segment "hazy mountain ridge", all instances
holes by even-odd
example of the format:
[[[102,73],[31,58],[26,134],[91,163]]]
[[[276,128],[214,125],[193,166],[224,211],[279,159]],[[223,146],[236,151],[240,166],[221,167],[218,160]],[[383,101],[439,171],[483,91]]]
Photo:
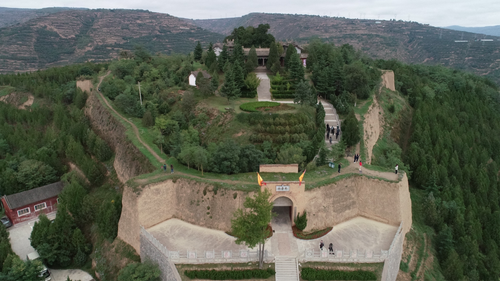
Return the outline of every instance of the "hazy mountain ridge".
[[[23,23],[33,19],[55,13],[68,10],[75,10],[77,9],[82,10],[86,10],[82,8],[72,8],[58,7],[38,9],[30,9],[14,8],[10,8],[0,7],[0,28],[6,27],[17,24]]]
[[[90,60],[95,61],[108,60],[117,56],[121,50],[133,50],[136,45],[141,45],[152,52],[170,53],[174,52],[185,53],[192,51],[197,41],[206,44],[224,39],[222,35],[207,31],[183,20],[169,15],[140,10],[70,10],[36,18],[22,24],[0,29],[0,73],[19,71],[31,71],[55,65],[83,62]]]
[[[415,63],[438,64],[464,70],[468,70],[480,75],[487,75],[500,84],[500,37],[488,37],[494,40],[490,42],[475,41],[479,38],[476,34],[435,27],[415,22],[352,19],[303,15],[252,13],[239,18],[199,20],[190,20],[195,24],[203,28],[217,33],[228,34],[237,26],[257,26],[261,23],[269,23],[271,27],[270,32],[279,40],[292,40],[305,44],[314,37],[318,37],[336,44],[350,44],[376,59],[397,59],[407,63]],[[469,42],[454,42],[461,39]]]
[[[476,33],[479,35],[483,34],[483,35],[496,36],[500,36],[500,25],[493,26],[477,27],[466,27],[454,25],[452,26],[445,27],[445,28],[454,30],[467,32]],[[482,36],[478,36],[478,38],[483,38],[483,37]],[[484,38],[488,38],[485,36]]]

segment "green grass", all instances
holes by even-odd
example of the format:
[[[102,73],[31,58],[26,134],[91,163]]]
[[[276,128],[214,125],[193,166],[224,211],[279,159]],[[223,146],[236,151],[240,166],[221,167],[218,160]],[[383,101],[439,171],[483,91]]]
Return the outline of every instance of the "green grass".
[[[213,96],[208,98],[207,98],[200,101],[200,104],[203,104],[209,107],[218,109],[219,111],[224,112],[228,111],[227,108],[231,109],[235,111],[235,113],[239,113],[244,112],[244,111],[240,109],[240,105],[245,103],[252,102],[257,102],[257,97],[253,98],[241,98],[236,100],[232,100],[228,101],[227,98],[222,97],[218,96]]]
[[[10,86],[0,86],[0,96],[4,96],[9,94],[15,91],[15,88]]]
[[[231,270],[254,269],[258,268],[258,262],[249,262],[247,263],[232,263],[210,264],[177,264],[175,265],[181,277],[181,281],[199,280],[197,279],[191,279],[184,274],[185,269],[186,270]],[[265,269],[269,268],[275,270],[275,264],[273,263],[267,264],[265,263],[263,267]],[[275,276],[272,276],[267,279],[258,279],[260,280],[264,280],[268,281],[275,280]]]

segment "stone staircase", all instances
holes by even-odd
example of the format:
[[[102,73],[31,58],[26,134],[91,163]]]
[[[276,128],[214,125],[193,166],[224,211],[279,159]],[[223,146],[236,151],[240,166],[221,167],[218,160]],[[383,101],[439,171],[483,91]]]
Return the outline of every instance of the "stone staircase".
[[[326,129],[326,124],[329,124],[329,127],[334,126],[336,131],[337,126],[341,127],[340,121],[335,109],[332,104],[323,99],[320,99],[325,111],[325,127]],[[338,143],[341,137],[341,133],[338,139],[335,139],[335,136],[332,137],[332,145]],[[325,143],[327,147],[331,147],[329,140],[326,139],[326,134],[325,137]],[[342,128],[341,131],[342,133]]]
[[[276,273],[275,278],[276,281],[299,281],[299,277],[298,266],[296,258],[292,257],[276,257],[275,260],[275,269]]]

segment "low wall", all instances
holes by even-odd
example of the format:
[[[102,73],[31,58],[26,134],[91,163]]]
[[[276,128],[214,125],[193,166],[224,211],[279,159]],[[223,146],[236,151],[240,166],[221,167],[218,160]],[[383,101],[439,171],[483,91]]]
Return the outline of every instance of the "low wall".
[[[264,172],[275,173],[298,173],[298,164],[261,164],[263,165],[259,165],[259,172],[264,173]]]
[[[382,274],[382,281],[396,281],[397,276],[399,271],[401,258],[403,249],[404,236],[403,229],[403,224],[401,224],[398,230],[395,235],[393,242],[391,244],[388,255],[384,263],[384,266]]]
[[[149,260],[158,265],[161,272],[161,277],[160,275],[162,281],[182,281],[180,276],[176,268],[174,263],[169,259],[168,250],[165,246],[160,243],[150,234],[143,228],[141,226],[140,235],[140,251],[141,261]]]

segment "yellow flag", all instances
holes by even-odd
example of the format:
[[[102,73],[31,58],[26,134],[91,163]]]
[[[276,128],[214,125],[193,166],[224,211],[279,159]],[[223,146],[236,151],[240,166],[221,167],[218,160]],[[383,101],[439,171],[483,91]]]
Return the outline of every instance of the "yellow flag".
[[[300,186],[306,171],[305,169],[304,171],[300,177],[299,178],[299,186]]]
[[[258,182],[259,186],[263,186],[262,185],[263,180],[259,174],[260,173],[257,173],[258,177]]]

